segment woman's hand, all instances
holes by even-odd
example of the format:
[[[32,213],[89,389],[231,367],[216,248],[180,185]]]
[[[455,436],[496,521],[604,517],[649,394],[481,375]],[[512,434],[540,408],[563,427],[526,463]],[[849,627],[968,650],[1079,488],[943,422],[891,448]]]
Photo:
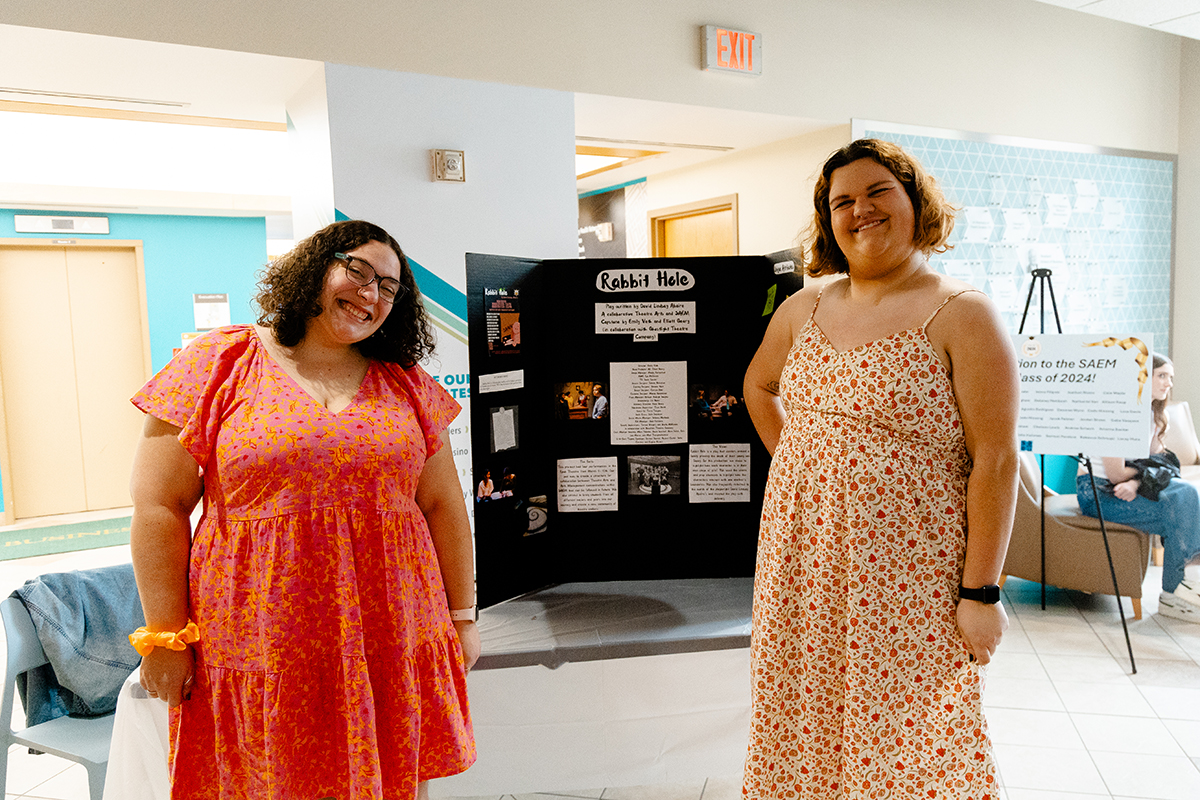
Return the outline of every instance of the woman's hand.
[[[968,650],[982,666],[988,664],[1009,625],[1008,617],[1001,603],[987,604],[972,600],[961,599],[957,607],[957,620],[960,634]]]
[[[477,625],[472,621],[454,621],[454,626],[462,649],[465,669],[469,672],[477,661],[481,653],[481,640]]]
[[[140,683],[150,696],[163,700],[172,708],[177,706],[190,695],[194,672],[194,659],[191,646],[179,652],[159,645],[141,660]]]
[[[1137,497],[1140,484],[1139,479],[1133,478],[1114,485],[1113,490],[1116,497],[1127,502],[1131,502]]]

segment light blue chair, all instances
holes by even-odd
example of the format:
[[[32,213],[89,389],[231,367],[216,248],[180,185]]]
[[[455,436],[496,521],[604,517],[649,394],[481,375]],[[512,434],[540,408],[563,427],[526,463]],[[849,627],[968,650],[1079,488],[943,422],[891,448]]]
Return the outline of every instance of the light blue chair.
[[[82,764],[88,770],[90,800],[102,800],[114,720],[113,714],[95,718],[60,717],[19,731],[11,729],[17,678],[22,673],[48,663],[27,609],[18,598],[9,597],[0,602],[0,616],[3,620],[7,644],[6,674],[0,716],[0,730],[4,731],[4,756],[0,761],[0,798],[4,798],[7,785],[8,750],[14,743]]]

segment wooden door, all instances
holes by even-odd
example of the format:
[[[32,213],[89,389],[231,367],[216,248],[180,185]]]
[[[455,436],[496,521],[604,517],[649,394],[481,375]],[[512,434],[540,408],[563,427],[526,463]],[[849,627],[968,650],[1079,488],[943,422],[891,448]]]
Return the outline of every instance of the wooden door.
[[[720,256],[738,254],[737,217],[736,194],[650,212],[651,250],[655,257]]]
[[[0,382],[8,454],[5,481],[10,487],[15,519],[126,506],[131,503],[128,488],[133,451],[141,425],[141,415],[128,401],[147,378],[143,304],[137,253],[129,247],[68,247],[0,246]]]

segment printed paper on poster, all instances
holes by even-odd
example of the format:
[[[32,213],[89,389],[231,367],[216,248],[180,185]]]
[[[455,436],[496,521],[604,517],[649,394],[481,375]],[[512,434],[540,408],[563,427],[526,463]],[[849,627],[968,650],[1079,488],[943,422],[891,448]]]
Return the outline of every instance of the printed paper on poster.
[[[714,444],[694,444],[689,446],[689,502],[694,503],[750,502],[751,486],[751,445],[747,443],[718,443]]]
[[[610,443],[614,445],[644,445],[682,443],[687,441],[687,361],[670,362],[614,362],[610,363],[611,403]]]
[[[617,457],[601,457],[597,458],[585,458],[563,459],[557,461],[558,512],[593,512],[618,510]]]

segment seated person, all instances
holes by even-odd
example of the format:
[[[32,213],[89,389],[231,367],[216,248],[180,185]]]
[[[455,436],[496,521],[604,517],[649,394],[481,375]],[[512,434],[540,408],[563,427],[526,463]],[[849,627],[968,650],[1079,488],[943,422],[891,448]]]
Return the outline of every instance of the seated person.
[[[1143,486],[1143,470],[1119,458],[1092,459],[1103,519],[1127,525],[1160,537],[1164,546],[1164,563],[1158,614],[1200,624],[1200,580],[1186,577],[1185,569],[1189,561],[1200,554],[1200,494],[1193,485],[1176,477],[1155,487]],[[1173,382],[1173,363],[1162,354],[1154,353],[1152,379],[1152,432],[1149,456],[1169,453],[1161,442],[1168,423],[1165,407]],[[1082,466],[1077,479],[1077,497],[1082,512],[1090,517],[1098,514],[1087,472]],[[1158,499],[1151,499],[1156,488]]]

